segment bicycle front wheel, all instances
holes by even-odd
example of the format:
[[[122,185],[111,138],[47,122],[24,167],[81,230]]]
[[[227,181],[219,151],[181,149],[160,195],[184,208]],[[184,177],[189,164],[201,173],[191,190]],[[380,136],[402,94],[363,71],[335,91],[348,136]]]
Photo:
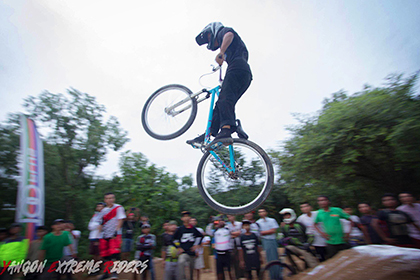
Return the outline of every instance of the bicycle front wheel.
[[[186,132],[193,122],[197,113],[197,103],[195,99],[191,97],[192,92],[187,87],[180,85],[173,84],[162,87],[151,95],[144,105],[142,113],[142,125],[147,133],[154,138],[161,140],[168,140],[176,138]]]
[[[262,204],[267,198],[271,191],[273,185],[274,175],[273,167],[270,159],[263,149],[254,143],[248,140],[235,138],[231,146],[223,146],[214,151],[205,153],[201,159],[197,171],[197,185],[200,193],[207,204],[218,212],[235,215],[247,213],[253,210]],[[234,166],[235,171],[229,172],[226,167],[230,168]],[[233,149],[233,155],[230,150]]]

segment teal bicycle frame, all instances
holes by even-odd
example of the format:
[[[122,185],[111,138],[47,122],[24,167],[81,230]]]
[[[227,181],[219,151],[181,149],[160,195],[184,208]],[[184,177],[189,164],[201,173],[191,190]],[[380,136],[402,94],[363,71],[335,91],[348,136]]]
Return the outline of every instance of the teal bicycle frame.
[[[211,141],[210,140],[210,129],[211,127],[214,108],[215,98],[216,94],[218,97],[221,89],[220,85],[208,91],[206,90],[201,91],[204,92],[208,92],[211,96],[209,115],[205,134],[205,138],[204,142],[207,146]],[[229,145],[230,164],[229,168],[224,162],[213,150],[209,151],[214,158],[224,167],[229,174],[233,173],[237,170],[235,170],[235,165],[234,150],[232,145]]]

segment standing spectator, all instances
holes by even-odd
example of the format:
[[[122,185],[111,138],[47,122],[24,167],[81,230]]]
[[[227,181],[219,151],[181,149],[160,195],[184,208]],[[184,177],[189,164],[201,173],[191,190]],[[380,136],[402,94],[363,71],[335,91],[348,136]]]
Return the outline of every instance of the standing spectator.
[[[260,227],[260,232],[262,244],[264,249],[266,253],[266,259],[267,263],[274,260],[278,260],[278,255],[276,237],[276,232],[279,226],[276,220],[272,218],[267,217],[267,211],[263,208],[257,210],[260,218],[257,222]],[[270,269],[270,275],[271,279],[282,279],[282,269],[277,266]]]
[[[246,270],[247,279],[252,279],[252,270],[256,270],[258,280],[260,276],[260,269],[262,261],[261,248],[258,244],[259,243],[258,238],[256,234],[251,232],[251,221],[243,220],[242,222],[242,226],[245,231],[245,233],[240,236],[240,241],[241,247],[239,251],[240,266]]]
[[[190,211],[184,211],[180,214],[182,215],[181,219],[184,224],[178,228],[174,235],[174,244],[179,248],[178,273],[178,280],[182,280],[186,279],[185,271],[185,267],[189,265],[190,271],[190,280],[194,279],[193,278],[193,273],[195,261],[197,245],[201,243],[203,236],[197,229],[190,224]]]
[[[252,233],[256,234],[259,239],[260,237],[260,226],[256,221],[254,218],[254,211],[244,214],[244,219],[250,221],[251,223],[251,229],[250,229]]]
[[[410,216],[406,213],[402,211],[396,209],[398,203],[397,199],[394,194],[387,193],[382,196],[382,203],[385,209],[378,212],[378,219],[373,221],[373,226],[384,242],[389,245],[393,245],[401,247],[412,247],[414,246],[413,242],[408,233],[408,225],[414,225],[419,231],[420,229],[414,222]],[[384,232],[379,225],[379,220],[385,222],[388,230],[388,236]]]
[[[363,232],[358,228],[361,226],[361,221],[359,217],[355,215],[352,215],[352,208],[348,206],[343,207],[343,211],[349,215],[350,215],[350,220],[346,220],[342,219],[341,221],[344,231],[344,232],[349,234],[349,238],[348,242],[351,247],[353,247],[361,245],[366,245],[366,241],[365,243]]]
[[[340,251],[349,248],[345,240],[348,240],[349,234],[344,235],[343,229],[341,224],[340,219],[345,219],[349,220],[351,216],[346,213],[340,208],[336,207],[330,207],[330,199],[326,196],[322,195],[317,198],[318,204],[320,208],[316,217],[315,222],[315,228],[327,241],[327,259],[331,258]],[[322,221],[324,228],[323,232],[318,225]]]
[[[314,222],[318,212],[317,211],[313,211],[311,206],[308,202],[304,202],[300,204],[300,208],[303,214],[298,217],[297,222],[301,223],[301,224],[305,225],[306,229],[306,235],[314,235],[314,240],[312,243],[312,245],[315,249],[318,258],[320,262],[325,261],[326,251],[326,241],[321,235],[314,227]],[[322,231],[324,230],[321,223],[317,226],[321,227]]]
[[[155,277],[153,261],[153,250],[156,245],[156,238],[154,234],[150,234],[150,226],[147,222],[142,225],[142,234],[138,238],[136,244],[136,248],[137,250],[135,255],[135,259],[139,260],[147,264],[147,269],[143,272],[142,277],[145,280],[147,279],[147,271],[150,270],[152,280],[155,280]],[[134,280],[137,278],[136,273],[133,273]]]
[[[133,243],[134,233],[136,226],[136,222],[135,215],[134,213],[130,213],[127,215],[127,219],[123,222],[122,231],[122,250],[121,248],[122,255],[122,259],[124,260],[128,260],[133,247]]]
[[[74,225],[72,221],[68,220],[63,224],[63,230],[69,232],[69,236],[72,244],[71,245],[75,254],[78,254],[78,243],[81,236],[81,231],[75,229]],[[72,255],[68,247],[65,247],[63,253],[65,257],[67,256],[71,258]]]
[[[29,240],[24,237],[20,235],[22,227],[19,223],[13,223],[8,231],[9,237],[3,240],[0,246],[0,266],[10,263],[9,267],[12,267],[11,263],[14,261],[19,262],[26,258],[28,252],[29,244]],[[2,274],[4,280],[12,279],[14,274],[11,274],[7,271]],[[0,267],[0,273],[3,269],[3,267]]]
[[[126,217],[124,209],[121,205],[115,203],[115,195],[112,193],[106,193],[104,196],[104,200],[107,206],[98,214],[98,219],[101,219],[101,224],[99,228],[101,232],[101,237],[99,241],[100,254],[104,259],[106,261],[111,261],[117,260],[120,258],[122,234],[121,229],[123,222]],[[117,280],[118,276],[115,272],[111,274],[111,278],[107,271],[101,278],[101,280],[108,278]]]
[[[202,244],[201,243],[200,245],[197,245],[197,249],[196,250],[197,256],[195,262],[195,268],[197,276],[197,280],[201,279],[200,278],[200,270],[204,268],[203,248]],[[190,224],[194,227],[204,236],[205,234],[204,230],[201,228],[195,226],[197,226],[197,222],[196,218],[191,218],[190,220]]]
[[[228,221],[227,225],[229,230],[230,230],[231,236],[231,246],[232,250],[231,259],[231,265],[233,266],[235,273],[235,279],[239,279],[244,277],[244,272],[241,268],[239,264],[240,260],[239,259],[239,255],[238,251],[240,248],[240,237],[242,230],[242,223],[238,221],[235,220],[235,216],[233,215],[227,215]]]
[[[207,235],[203,238],[202,244],[203,248],[204,270],[204,272],[207,273],[207,272],[211,272],[210,258],[211,252],[211,237]]]
[[[303,256],[307,265],[311,268],[315,267],[318,263],[316,258],[311,254],[310,250],[310,246],[313,241],[314,237],[312,234],[307,234],[306,227],[302,224],[296,221],[296,215],[293,209],[289,208],[283,208],[279,213],[283,216],[284,226],[283,223],[280,230],[283,236],[279,241],[280,243],[284,245],[287,251],[299,257]]]
[[[144,214],[142,214],[140,218],[139,225],[140,229],[141,228],[143,224],[149,224],[151,227],[151,223],[149,219],[148,215]]]
[[[225,226],[225,222],[223,219],[219,219],[218,228],[215,230],[214,235],[215,248],[217,252],[217,259],[216,263],[217,273],[217,279],[220,280],[225,279],[224,274],[224,268],[227,268],[230,280],[234,280],[231,273],[231,267],[230,260],[231,262],[230,252],[232,248],[230,241],[231,237],[230,230]]]
[[[101,211],[105,206],[105,203],[101,202],[97,203],[95,208],[95,212],[90,221],[89,220],[88,228],[90,232],[89,235],[89,254],[93,256],[94,261],[99,261],[100,257],[99,248],[99,244],[100,232],[99,227],[101,222],[98,218],[98,216]],[[98,271],[95,275],[99,273]]]
[[[77,247],[78,249],[78,242],[80,238],[81,234],[81,232],[77,230],[74,230],[74,224],[70,221],[66,221],[63,225],[63,231],[67,231],[69,233],[69,237],[71,242],[71,244],[69,247],[64,247],[63,252],[63,259],[64,261],[68,261],[73,259],[72,253],[69,248],[70,247],[72,247],[75,254],[79,253],[78,252]],[[72,273],[68,272],[66,274],[65,272],[66,278],[66,279],[71,280],[72,278]]]
[[[63,231],[64,226],[65,222],[63,219],[56,219],[53,223],[52,228],[52,232],[48,233],[44,238],[41,246],[40,261],[47,259],[46,268],[51,266],[51,264],[62,259],[63,255],[63,251],[64,247],[68,247],[71,253],[73,258],[77,257],[72,246],[68,231]],[[60,279],[60,275],[55,272],[48,272],[48,269],[44,269],[42,277],[44,279],[50,279],[55,278]]]
[[[48,232],[48,231],[47,227],[43,226],[39,226],[38,228],[37,226],[36,233],[37,239],[31,241],[27,257],[27,260],[33,262],[37,260],[39,261],[41,256],[40,254],[40,250],[44,237]],[[25,277],[25,280],[33,280],[37,279],[40,275],[40,273],[34,272],[33,273],[29,272]]]
[[[214,222],[215,220],[213,216],[210,216],[208,223],[206,227],[205,233],[210,236],[213,236],[214,228]]]
[[[177,267],[178,257],[176,248],[173,242],[173,237],[177,229],[177,222],[173,220],[167,223],[166,230],[162,235],[162,259],[164,260],[163,265],[165,272],[164,280],[177,280]]]
[[[412,193],[407,192],[403,192],[399,194],[399,199],[403,205],[400,206],[396,209],[406,213],[412,217],[413,223],[417,225],[417,229],[414,225],[408,225],[408,232],[410,237],[411,237],[414,244],[414,247],[420,249],[420,232],[418,229],[420,226],[420,204],[418,203],[414,203],[415,199]]]
[[[373,215],[373,212],[369,203],[363,202],[362,202],[358,204],[358,209],[359,211],[362,215],[360,219],[362,232],[363,232],[365,240],[367,244],[382,244],[383,242],[381,238],[377,233],[373,227],[372,224],[372,220],[377,219],[377,215]]]

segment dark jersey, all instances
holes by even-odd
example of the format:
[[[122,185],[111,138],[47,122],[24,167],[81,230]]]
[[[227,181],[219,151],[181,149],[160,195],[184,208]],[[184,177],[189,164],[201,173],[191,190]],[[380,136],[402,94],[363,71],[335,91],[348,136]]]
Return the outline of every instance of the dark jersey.
[[[394,238],[397,239],[397,244],[410,244],[412,243],[411,239],[408,234],[408,229],[407,224],[413,223],[413,221],[409,215],[404,212],[397,210],[392,210],[386,209],[388,210],[382,210],[378,212],[378,219],[386,222],[388,230],[389,230],[390,238]]]
[[[199,238],[200,239],[198,243],[198,244],[201,243],[203,236],[195,227],[185,227],[183,224],[182,226],[178,228],[173,237],[173,238],[175,244],[179,243],[181,245],[179,245],[188,255],[195,256],[195,252],[191,250],[195,243],[197,238]]]
[[[133,239],[135,227],[136,227],[136,221],[124,221],[123,225],[122,226],[122,238],[129,239]]]
[[[366,227],[370,238],[372,243],[375,244],[382,244],[383,242],[381,238],[377,233],[375,229],[373,228],[371,224],[372,220],[377,219],[377,217],[372,215],[364,215],[359,219],[361,220],[361,224]]]
[[[246,266],[246,270],[248,271],[254,269],[260,269],[260,258],[258,250],[258,237],[253,233],[249,234],[251,235],[242,234],[240,237],[240,242],[243,252],[244,259]]]
[[[293,227],[287,224],[281,227],[281,231],[284,235],[286,238],[290,238],[289,243],[289,245],[301,246],[304,243],[312,243],[313,239],[313,235],[309,236],[306,233],[306,227],[302,224],[298,222],[294,222],[296,223],[293,223]]]
[[[240,37],[233,29],[228,27],[223,27],[217,34],[217,41],[221,47],[224,35],[229,32],[233,33],[234,37],[232,42],[227,49],[225,53],[226,57],[226,61],[228,64],[227,72],[234,70],[243,70],[251,73],[250,67],[248,63],[248,51],[244,43]]]

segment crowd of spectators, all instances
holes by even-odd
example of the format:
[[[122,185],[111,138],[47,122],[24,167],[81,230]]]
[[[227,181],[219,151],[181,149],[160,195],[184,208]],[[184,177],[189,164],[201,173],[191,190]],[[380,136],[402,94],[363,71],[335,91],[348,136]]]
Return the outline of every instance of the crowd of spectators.
[[[348,206],[334,208],[329,198],[323,194],[317,197],[318,210],[314,211],[310,202],[302,202],[299,209],[302,214],[298,216],[293,208],[284,208],[279,211],[281,219],[277,220],[269,216],[265,208],[258,209],[259,220],[255,220],[255,212],[246,213],[243,217],[220,214],[210,218],[204,229],[197,226],[198,222],[189,211],[183,211],[180,216],[181,224],[174,220],[166,221],[162,226],[164,232],[157,238],[151,231],[151,224],[148,216],[140,213],[139,208],[130,208],[126,210],[120,205],[115,203],[115,195],[111,193],[104,194],[104,202],[97,203],[94,214],[88,224],[89,234],[89,253],[94,260],[113,261],[122,259],[127,261],[132,257],[147,264],[147,270],[140,275],[132,274],[133,280],[139,277],[156,279],[156,269],[163,270],[164,280],[200,279],[202,273],[213,273],[218,280],[225,279],[226,275],[232,280],[244,278],[252,279],[254,273],[258,277],[264,264],[279,259],[279,247],[285,248],[282,252],[301,258],[308,267],[314,267],[343,250],[369,244],[382,244],[420,249],[420,204],[415,202],[415,198],[410,192],[402,192],[397,196],[390,194],[384,194],[381,199],[382,207],[375,211],[368,202],[360,202],[355,210]],[[31,260],[47,260],[47,266],[59,260],[77,259],[78,251],[78,243],[81,237],[81,231],[75,230],[73,222],[56,218],[51,227],[51,232],[43,225],[36,229],[36,239],[31,242],[21,236],[22,226],[17,223],[11,225],[8,230],[0,229],[0,267],[12,261]],[[45,270],[42,274],[36,273],[27,273],[25,279],[72,279],[72,274],[63,275]],[[157,268],[153,261],[158,242],[162,245],[160,255],[163,263]],[[270,279],[281,279],[282,273],[280,266],[270,270]],[[97,279],[118,279],[117,273],[98,273]],[[17,275],[3,273],[0,278],[8,280]],[[356,209],[360,217],[354,214]]]

